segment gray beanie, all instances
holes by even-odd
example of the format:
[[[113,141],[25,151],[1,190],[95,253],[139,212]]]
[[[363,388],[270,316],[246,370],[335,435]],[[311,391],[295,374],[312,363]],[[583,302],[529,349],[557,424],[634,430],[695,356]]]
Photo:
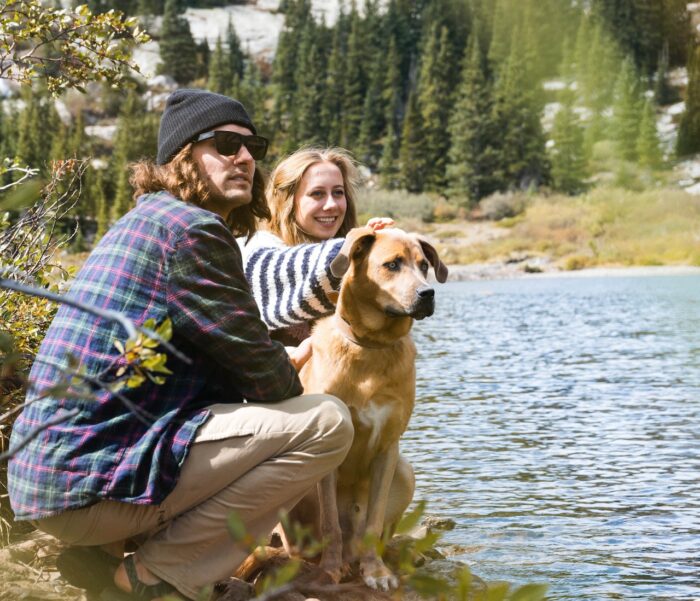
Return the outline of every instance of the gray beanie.
[[[161,119],[158,140],[157,164],[162,165],[167,163],[189,142],[199,134],[223,124],[232,123],[246,127],[256,134],[256,130],[242,104],[236,100],[223,95],[198,89],[178,89],[169,96]]]

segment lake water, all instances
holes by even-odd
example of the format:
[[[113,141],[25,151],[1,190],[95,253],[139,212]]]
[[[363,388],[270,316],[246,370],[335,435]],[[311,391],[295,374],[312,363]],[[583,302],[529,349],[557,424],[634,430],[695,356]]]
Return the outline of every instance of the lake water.
[[[416,468],[418,483],[416,497],[428,500],[427,514],[453,518],[458,526],[442,538],[455,555],[485,580],[549,583],[549,600],[700,600],[700,275],[637,277],[528,278],[499,281],[450,283],[438,287],[436,315],[415,325],[414,334],[419,353],[416,409],[401,449]]]

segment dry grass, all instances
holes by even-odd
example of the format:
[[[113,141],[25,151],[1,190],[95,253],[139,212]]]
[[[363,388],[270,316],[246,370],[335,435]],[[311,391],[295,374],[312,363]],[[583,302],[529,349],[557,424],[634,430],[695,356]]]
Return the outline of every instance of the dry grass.
[[[533,197],[524,213],[518,217],[498,222],[505,235],[484,240],[477,244],[469,244],[466,238],[461,244],[446,244],[439,235],[432,234],[450,262],[465,264],[475,262],[505,260],[515,253],[527,253],[535,255],[547,255],[563,268],[568,269],[607,265],[700,265],[700,199],[677,189],[664,189],[636,192],[614,188],[598,188],[585,195],[573,198],[559,195]]]

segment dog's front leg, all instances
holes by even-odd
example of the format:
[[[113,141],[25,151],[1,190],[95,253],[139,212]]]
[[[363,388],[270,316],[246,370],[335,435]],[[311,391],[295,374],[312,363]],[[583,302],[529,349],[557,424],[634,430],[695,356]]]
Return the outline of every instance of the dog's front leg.
[[[397,442],[377,455],[372,463],[367,518],[367,533],[378,539],[382,536],[386,511],[390,489],[399,457],[399,446]],[[398,586],[398,579],[385,565],[374,546],[361,555],[360,569],[364,582],[371,588],[387,591]]]
[[[320,526],[321,534],[325,544],[322,553],[320,564],[321,569],[329,574],[334,583],[339,583],[342,575],[342,536],[339,519],[337,500],[337,475],[335,469],[317,484],[320,506]]]

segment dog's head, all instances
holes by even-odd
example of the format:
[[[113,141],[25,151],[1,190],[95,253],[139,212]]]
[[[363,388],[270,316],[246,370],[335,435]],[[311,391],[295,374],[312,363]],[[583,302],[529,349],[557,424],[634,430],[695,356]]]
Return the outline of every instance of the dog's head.
[[[395,228],[384,229],[376,232],[367,226],[350,230],[339,253],[331,264],[331,271],[338,277],[346,275],[342,286],[351,285],[362,301],[372,302],[387,315],[399,317],[409,316],[420,320],[434,313],[434,289],[428,284],[427,275],[432,265],[437,282],[445,282],[448,272],[447,268],[441,261],[435,248],[425,239],[415,234],[410,234]]]

